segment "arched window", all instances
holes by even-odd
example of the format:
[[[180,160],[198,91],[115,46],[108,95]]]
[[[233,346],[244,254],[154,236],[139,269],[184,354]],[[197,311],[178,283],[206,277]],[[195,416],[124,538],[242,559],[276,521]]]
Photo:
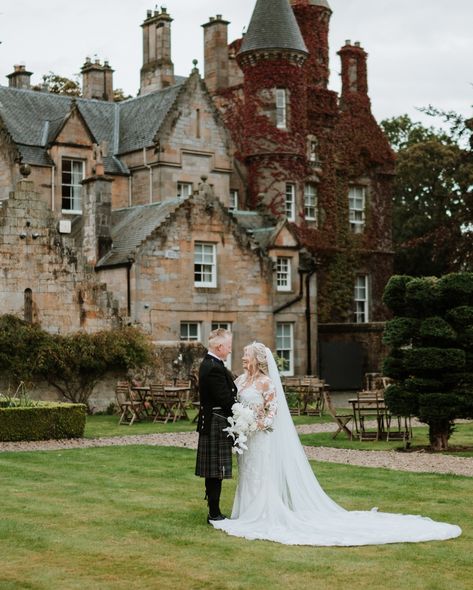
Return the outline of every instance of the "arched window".
[[[33,323],[33,303],[32,290],[28,287],[24,292],[24,319],[26,322]]]

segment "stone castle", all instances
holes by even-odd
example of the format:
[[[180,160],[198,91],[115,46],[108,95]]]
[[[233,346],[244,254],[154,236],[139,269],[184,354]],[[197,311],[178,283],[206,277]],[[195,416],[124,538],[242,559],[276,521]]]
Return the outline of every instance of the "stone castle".
[[[195,65],[188,77],[175,76],[171,51],[171,17],[165,8],[148,12],[143,24],[143,63],[138,97],[114,103],[113,70],[107,62],[86,60],[82,68],[82,97],[76,98],[32,90],[26,66],[16,66],[0,92],[0,310],[37,322],[50,331],[65,333],[81,329],[93,331],[125,323],[140,325],[158,343],[205,341],[211,329],[222,326],[233,330],[235,351],[254,338],[264,341],[285,360],[285,374],[321,373],[334,386],[355,386],[364,371],[378,369],[381,350],[380,335],[385,314],[380,295],[391,272],[391,189],[394,165],[393,153],[371,113],[367,81],[367,54],[358,42],[341,47],[342,89],[340,96],[329,89],[328,35],[331,10],[326,0],[258,0],[245,36],[229,43],[226,22],[220,14],[204,24],[205,63],[203,77]],[[236,371],[240,363],[238,353],[232,363]]]

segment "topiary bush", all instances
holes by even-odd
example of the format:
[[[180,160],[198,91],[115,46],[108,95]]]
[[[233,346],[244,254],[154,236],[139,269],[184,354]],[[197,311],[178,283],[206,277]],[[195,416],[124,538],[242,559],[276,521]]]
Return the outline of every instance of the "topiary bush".
[[[440,278],[431,277],[415,278],[404,276],[393,276],[384,290],[383,302],[395,313],[394,319],[387,323],[383,341],[392,348],[390,354],[385,360],[384,373],[398,381],[386,391],[386,403],[392,412],[401,415],[413,415],[429,425],[430,446],[435,450],[446,450],[456,418],[473,418],[473,273],[453,273]]]
[[[34,406],[11,406],[11,401],[9,407],[0,407],[0,441],[30,441],[56,439],[66,439],[83,437],[86,420],[86,406],[82,404],[62,404],[47,402],[36,402]]]

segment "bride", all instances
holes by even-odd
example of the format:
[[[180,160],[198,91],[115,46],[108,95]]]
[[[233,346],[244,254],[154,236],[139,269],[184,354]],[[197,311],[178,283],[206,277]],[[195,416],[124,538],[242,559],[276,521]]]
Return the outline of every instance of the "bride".
[[[252,539],[264,539],[291,545],[349,546],[450,539],[461,535],[461,529],[457,526],[439,522],[420,516],[383,513],[373,509],[369,512],[345,510],[328,497],[320,486],[305,455],[290,414],[275,361],[270,350],[260,343],[255,342],[244,349],[243,364],[244,372],[236,381],[239,402],[254,411],[258,429],[248,437],[246,450],[239,456],[239,480],[231,519],[210,522],[215,527],[231,535]]]

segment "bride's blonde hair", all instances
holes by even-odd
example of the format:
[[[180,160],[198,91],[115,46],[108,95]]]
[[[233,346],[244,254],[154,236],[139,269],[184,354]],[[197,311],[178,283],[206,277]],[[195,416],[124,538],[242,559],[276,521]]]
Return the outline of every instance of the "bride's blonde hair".
[[[251,379],[255,377],[258,371],[265,375],[269,375],[268,363],[266,353],[266,348],[264,344],[257,342],[253,342],[245,347],[244,352],[249,353],[250,359],[248,363],[248,377]]]

